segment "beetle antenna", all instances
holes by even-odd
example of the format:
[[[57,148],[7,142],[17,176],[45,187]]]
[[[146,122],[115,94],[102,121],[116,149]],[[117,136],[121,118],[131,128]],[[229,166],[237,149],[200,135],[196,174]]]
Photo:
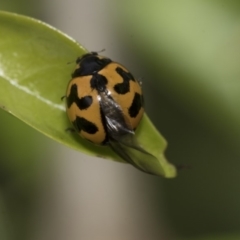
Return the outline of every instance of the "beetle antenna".
[[[101,50],[96,52],[99,53],[106,51],[106,49],[104,48]]]
[[[71,64],[76,63],[76,60],[72,61],[66,63],[68,64]]]

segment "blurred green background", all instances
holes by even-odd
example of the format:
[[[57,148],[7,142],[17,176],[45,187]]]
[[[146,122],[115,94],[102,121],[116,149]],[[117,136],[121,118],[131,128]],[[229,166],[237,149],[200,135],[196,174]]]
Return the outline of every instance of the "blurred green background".
[[[240,67],[240,1],[163,0],[159,1],[127,0],[117,1],[57,0],[37,2],[25,0],[20,3],[16,1],[3,1],[1,9],[31,16],[42,20],[67,33],[90,50],[96,51],[106,48],[104,54],[124,64],[137,76],[142,79],[145,95],[146,111],[158,129],[168,141],[167,157],[172,163],[189,166],[179,172],[177,179],[169,180],[149,176],[138,171],[128,165],[94,158],[90,158],[68,149],[42,135],[1,110],[0,141],[0,239],[56,239],[60,240],[69,239],[141,239],[198,239],[240,239],[240,188],[238,184],[240,177],[240,149],[238,145],[240,141]]]

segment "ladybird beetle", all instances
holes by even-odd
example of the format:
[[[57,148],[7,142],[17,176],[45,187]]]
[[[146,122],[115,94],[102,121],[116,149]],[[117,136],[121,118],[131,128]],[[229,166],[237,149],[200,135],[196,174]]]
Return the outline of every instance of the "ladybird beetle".
[[[90,52],[76,59],[76,68],[72,74],[72,78],[68,85],[66,94],[67,114],[74,128],[79,135],[93,143],[100,145],[108,145],[119,155],[126,161],[130,163],[142,171],[150,173],[147,169],[145,162],[146,158],[156,158],[141,147],[136,141],[134,132],[138,125],[144,113],[143,104],[143,98],[141,85],[126,68],[106,57],[101,56],[96,52]]]

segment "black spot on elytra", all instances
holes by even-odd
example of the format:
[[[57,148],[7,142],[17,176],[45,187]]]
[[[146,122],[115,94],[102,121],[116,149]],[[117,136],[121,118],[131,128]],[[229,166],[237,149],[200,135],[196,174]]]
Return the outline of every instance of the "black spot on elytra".
[[[77,132],[84,131],[90,134],[94,134],[98,131],[98,127],[93,123],[89,121],[84,118],[80,117],[77,116],[75,121],[73,121],[73,126],[79,131]]]
[[[75,102],[77,104],[78,108],[82,110],[86,109],[91,106],[92,102],[93,102],[92,97],[93,96],[87,96],[80,98],[78,97],[77,86],[76,84],[73,84],[71,87],[69,96],[67,98],[67,104],[68,108]]]
[[[138,114],[141,108],[143,103],[142,99],[142,95],[138,94],[140,93],[135,93],[135,95],[132,103],[129,109],[129,115],[132,117],[136,117]]]
[[[77,89],[77,85],[75,84],[74,83],[71,87],[69,96],[67,98],[67,104],[68,108],[73,104],[78,97]]]
[[[102,92],[106,90],[106,86],[108,82],[106,77],[99,74],[94,74],[90,81],[90,85],[92,89],[96,89],[98,92]]]
[[[93,101],[92,96],[86,96],[82,98],[81,98],[76,101],[77,106],[82,110],[86,109],[91,106],[91,105]]]
[[[100,59],[97,54],[98,53],[92,52],[94,53],[89,53],[84,55],[76,60],[76,63],[79,64],[79,68],[78,68],[73,72],[72,77],[73,78],[81,76],[91,75],[98,72],[102,69],[107,65],[112,62],[112,60],[108,58],[104,58]]]
[[[124,71],[122,68],[118,67],[117,66],[116,71],[123,79],[123,82],[121,83],[119,83],[114,86],[114,90],[119,94],[127,94],[125,93],[129,92],[130,88],[130,84],[129,82],[130,80],[135,81],[134,78],[131,73]]]

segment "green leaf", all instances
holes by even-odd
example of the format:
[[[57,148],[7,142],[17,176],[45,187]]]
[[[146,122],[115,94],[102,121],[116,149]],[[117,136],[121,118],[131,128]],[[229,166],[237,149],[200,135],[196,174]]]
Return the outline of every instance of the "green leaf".
[[[65,103],[60,98],[65,95],[66,88],[75,65],[76,58],[87,52],[86,50],[75,41],[69,37],[50,26],[40,21],[28,17],[6,12],[0,12],[0,107],[51,138],[80,151],[88,154],[124,162],[121,158],[111,151],[109,147],[96,146],[79,137],[65,131],[70,125],[65,112]],[[158,158],[158,169],[154,168],[154,172],[165,177],[173,177],[177,174],[174,166],[167,162],[163,154],[166,147],[166,143],[164,139],[158,132],[145,114],[136,135],[139,141],[146,150],[154,155]]]

